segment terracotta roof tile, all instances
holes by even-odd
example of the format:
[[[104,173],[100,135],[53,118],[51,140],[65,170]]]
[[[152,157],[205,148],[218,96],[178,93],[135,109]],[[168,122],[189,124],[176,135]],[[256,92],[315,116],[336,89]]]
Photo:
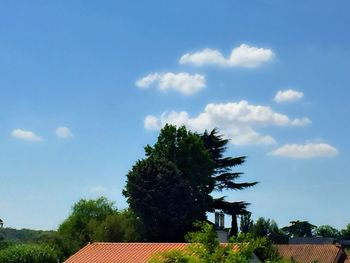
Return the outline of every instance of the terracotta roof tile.
[[[278,251],[283,258],[287,260],[292,260],[299,263],[310,263],[316,261],[319,263],[343,263],[345,258],[345,254],[343,250],[340,246],[332,244],[323,245],[307,244],[294,244],[290,245],[277,245]]]
[[[161,252],[174,249],[183,249],[187,247],[188,243],[101,243],[98,242],[89,244],[80,250],[75,254],[65,261],[65,263],[146,263],[149,259],[154,253]]]

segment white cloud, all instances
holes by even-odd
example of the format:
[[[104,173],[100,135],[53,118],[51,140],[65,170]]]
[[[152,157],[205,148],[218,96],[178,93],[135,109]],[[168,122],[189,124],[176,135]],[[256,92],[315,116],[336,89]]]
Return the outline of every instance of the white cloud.
[[[192,75],[186,72],[176,73],[169,72],[167,73],[156,73],[150,74],[136,81],[136,86],[142,88],[148,88],[153,85],[157,87],[161,91],[165,92],[171,90],[179,92],[185,95],[192,95],[196,93],[202,89],[206,86],[205,82],[205,78],[203,75],[197,74]]]
[[[184,125],[188,127],[189,129],[197,131],[203,131],[206,129],[211,129],[218,127],[223,134],[230,138],[232,143],[237,145],[256,144],[272,144],[276,142],[270,135],[262,135],[255,131],[255,128],[261,126],[303,126],[309,124],[310,120],[306,118],[298,119],[291,119],[287,116],[283,114],[274,112],[269,106],[254,105],[250,104],[246,101],[242,100],[243,101],[223,104],[208,104],[202,113],[195,117],[190,117],[187,112],[177,112],[175,111],[165,112],[158,118],[152,115],[148,115],[145,119],[144,123],[146,129],[152,130],[161,128],[167,123],[179,126]]]
[[[30,141],[42,141],[42,138],[35,134],[31,131],[28,131],[20,129],[14,129],[11,134],[12,137],[19,139]]]
[[[279,156],[302,159],[312,158],[319,157],[330,157],[335,156],[338,154],[338,150],[334,147],[328,144],[322,143],[308,143],[304,144],[287,144],[271,152],[270,151],[270,155]]]
[[[149,115],[148,117],[147,115],[144,121],[144,125],[145,129],[152,130],[156,130],[160,129],[159,124],[158,126],[158,121],[157,117]]]
[[[220,51],[207,48],[203,50],[197,52],[191,53],[187,53],[180,58],[179,63],[182,64],[192,64],[196,66],[211,65],[216,65],[228,67],[236,67],[255,68],[260,66],[264,63],[272,60],[275,55],[271,49],[259,48],[247,45],[248,44],[242,44],[238,47],[234,48],[231,52],[230,56],[226,59]]]
[[[58,127],[55,131],[55,133],[58,138],[67,139],[73,137],[73,135],[69,128],[65,127]]]
[[[90,192],[96,194],[102,194],[107,192],[107,189],[105,187],[98,185],[96,186],[94,186],[90,188]]]
[[[299,100],[304,96],[303,92],[296,91],[291,89],[287,89],[289,90],[279,91],[277,92],[274,98],[274,101],[278,103],[289,102],[294,102]]]

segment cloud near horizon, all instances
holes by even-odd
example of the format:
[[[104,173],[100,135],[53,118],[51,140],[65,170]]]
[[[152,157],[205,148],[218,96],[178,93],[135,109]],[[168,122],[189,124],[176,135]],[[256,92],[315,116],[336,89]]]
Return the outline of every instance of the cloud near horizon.
[[[332,157],[338,155],[338,150],[334,147],[328,144],[324,143],[308,143],[304,144],[286,144],[269,153],[269,155],[286,157],[298,159],[306,159],[320,157]]]
[[[223,104],[217,104],[211,103],[207,105],[202,113],[195,117],[190,117],[188,113],[184,111],[180,112],[172,111],[163,112],[160,117],[149,115],[144,119],[144,128],[150,130],[159,130],[167,123],[179,126],[184,125],[192,130],[201,132],[207,129],[219,128],[224,135],[231,140],[230,143],[238,145],[261,144],[272,144],[276,143],[275,139],[269,135],[261,135],[255,130],[257,127],[278,126],[304,126],[312,122],[307,118],[300,118],[291,119],[287,116],[283,114],[275,112],[268,106],[254,105],[250,104],[243,99],[242,101]]]
[[[240,46],[233,49],[229,57],[225,58],[223,54],[219,51],[214,49],[207,48],[200,51],[195,52],[191,53],[187,53],[182,56],[179,61],[180,64],[191,64],[195,66],[216,65],[226,67],[233,67],[254,68],[258,67],[265,63],[271,61],[275,57],[275,53],[270,49],[263,48],[259,48],[245,44],[241,44]]]
[[[31,131],[28,131],[20,129],[15,129],[11,132],[11,136],[14,138],[29,141],[37,142],[42,141],[42,138]]]
[[[302,99],[304,95],[303,92],[296,91],[292,89],[287,89],[289,90],[281,90],[277,92],[274,98],[274,101],[278,103],[293,102],[294,102],[298,101]]]
[[[58,127],[55,131],[55,133],[58,138],[65,139],[72,138],[73,136],[73,134],[68,127]]]
[[[157,73],[157,72],[148,75],[136,81],[135,85],[140,88],[148,88],[152,86],[156,86],[160,91],[165,92],[172,90],[179,92],[185,95],[192,95],[198,92],[206,86],[206,81],[204,75],[196,74],[192,75],[186,72],[176,73],[169,72],[165,73]]]

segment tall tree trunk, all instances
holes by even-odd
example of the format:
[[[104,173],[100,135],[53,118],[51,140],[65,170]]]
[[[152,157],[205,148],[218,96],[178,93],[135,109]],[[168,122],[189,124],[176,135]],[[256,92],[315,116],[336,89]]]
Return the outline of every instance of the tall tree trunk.
[[[238,229],[237,216],[236,214],[231,214],[231,227],[229,235],[229,237],[236,236],[237,236],[238,233]]]

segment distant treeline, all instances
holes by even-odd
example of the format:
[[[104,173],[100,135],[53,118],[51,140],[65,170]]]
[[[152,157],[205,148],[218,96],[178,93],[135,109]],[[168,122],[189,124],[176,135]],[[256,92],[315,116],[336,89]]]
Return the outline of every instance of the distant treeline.
[[[55,232],[55,231],[32,230],[30,229],[18,229],[10,228],[4,227],[6,228],[0,228],[0,241],[4,242],[15,243],[30,243],[35,242],[39,240],[44,236],[49,235]]]

